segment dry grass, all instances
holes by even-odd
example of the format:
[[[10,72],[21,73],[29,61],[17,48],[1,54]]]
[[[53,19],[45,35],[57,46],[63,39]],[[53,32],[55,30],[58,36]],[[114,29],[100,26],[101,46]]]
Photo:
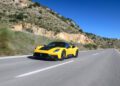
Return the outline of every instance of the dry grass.
[[[34,34],[19,32],[14,32],[9,29],[5,28],[1,29],[0,30],[0,54],[1,56],[6,55],[12,55],[23,54],[27,54],[32,53],[32,52],[35,47],[35,46],[39,45],[46,44],[51,41],[52,41],[52,40],[45,37],[37,36],[32,35]],[[38,41],[35,41],[36,40]]]

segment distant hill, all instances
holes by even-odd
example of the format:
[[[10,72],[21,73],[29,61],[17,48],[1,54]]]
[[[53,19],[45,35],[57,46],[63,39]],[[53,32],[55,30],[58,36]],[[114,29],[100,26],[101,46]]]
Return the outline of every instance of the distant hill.
[[[33,48],[34,50],[35,45],[47,43],[54,40],[61,40],[76,44],[77,45],[81,48],[79,49],[87,49],[106,48],[120,48],[120,40],[114,39],[105,38],[97,36],[93,34],[84,32],[73,20],[69,18],[65,18],[65,17],[55,12],[51,9],[40,4],[36,2],[32,2],[31,0],[0,0],[0,41],[2,41],[0,44],[0,55],[4,55],[25,54],[32,52]],[[45,38],[44,40],[42,39]]]

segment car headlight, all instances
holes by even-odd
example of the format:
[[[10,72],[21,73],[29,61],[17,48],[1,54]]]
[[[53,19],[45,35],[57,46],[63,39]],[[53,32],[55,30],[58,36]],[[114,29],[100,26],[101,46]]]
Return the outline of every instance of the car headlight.
[[[59,52],[60,49],[56,49],[56,50],[53,51],[55,52]]]

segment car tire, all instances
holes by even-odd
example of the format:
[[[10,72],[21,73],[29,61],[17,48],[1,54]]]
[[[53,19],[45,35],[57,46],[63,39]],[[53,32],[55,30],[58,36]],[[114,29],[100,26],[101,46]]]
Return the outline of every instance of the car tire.
[[[73,57],[77,58],[78,56],[79,51],[77,49],[75,56]]]
[[[36,56],[36,53],[33,53],[33,56]]]
[[[64,49],[61,54],[61,59],[58,60],[63,61],[66,57],[66,53]]]

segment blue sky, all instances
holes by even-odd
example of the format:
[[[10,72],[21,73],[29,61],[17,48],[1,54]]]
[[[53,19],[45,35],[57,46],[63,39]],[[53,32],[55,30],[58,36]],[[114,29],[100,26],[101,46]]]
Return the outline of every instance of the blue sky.
[[[118,0],[32,0],[40,3],[50,8],[64,16],[72,19],[86,32],[88,32],[96,34],[104,37],[115,38],[120,38],[120,1]]]

